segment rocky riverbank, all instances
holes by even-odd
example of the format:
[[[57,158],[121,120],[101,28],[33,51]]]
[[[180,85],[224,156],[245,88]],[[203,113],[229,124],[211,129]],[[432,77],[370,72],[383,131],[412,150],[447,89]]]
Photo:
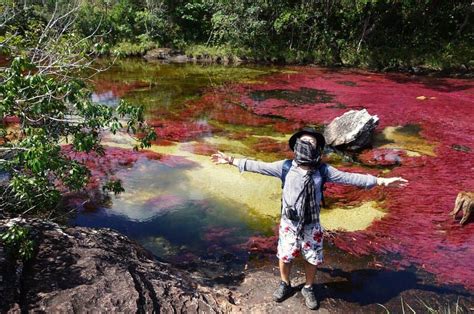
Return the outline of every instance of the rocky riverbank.
[[[22,223],[30,226],[36,243],[36,256],[26,263],[12,260],[4,247],[0,245],[0,263],[1,267],[0,288],[0,312],[10,311],[85,312],[98,310],[116,312],[225,312],[232,311],[230,292],[225,289],[215,290],[201,285],[186,272],[174,268],[170,265],[157,261],[152,255],[130,239],[110,229],[71,228],[40,220],[31,220]],[[2,220],[0,224],[2,230],[8,221]]]
[[[170,48],[154,48],[144,52],[142,57],[150,62],[177,63],[221,64],[226,65],[254,64],[259,65],[298,65],[321,66],[321,64],[309,62],[285,60],[284,58],[266,57],[255,57],[248,55],[238,55],[231,53],[219,53],[208,51],[190,52],[186,53],[182,51]],[[464,78],[468,79],[474,76],[473,68],[469,65],[461,64],[455,67],[445,68],[433,68],[421,65],[415,66],[401,65],[397,65],[381,67],[373,67],[358,65],[357,64],[332,64],[329,68],[358,68],[361,70],[366,70],[384,73],[407,73],[415,76],[419,76]]]
[[[148,61],[159,61],[173,63],[183,63],[190,62],[194,63],[215,64],[223,64],[225,65],[232,64],[236,65],[249,62],[256,63],[257,61],[252,58],[244,57],[221,55],[213,55],[206,53],[202,53],[186,54],[181,51],[168,48],[155,48],[147,51],[143,57]]]
[[[263,313],[312,312],[305,308],[299,289],[304,281],[304,273],[300,261],[295,264],[293,277],[294,295],[282,303],[274,303],[270,297],[278,283],[278,272],[276,261],[267,262],[275,257],[271,254],[250,262],[239,281],[227,284],[211,283],[204,284],[189,272],[158,261],[137,243],[110,229],[95,229],[79,227],[62,227],[54,223],[38,220],[21,221],[21,225],[29,225],[36,243],[36,257],[25,263],[11,259],[4,247],[0,245],[0,312],[36,311],[57,312],[86,312],[94,310],[116,312],[191,312],[219,313],[256,312]],[[435,309],[457,308],[467,311],[474,309],[473,295],[461,289],[443,288],[431,285],[432,279],[428,274],[410,271],[385,269],[382,261],[376,261],[369,258],[356,258],[330,245],[326,251],[326,262],[318,273],[316,289],[320,307],[317,313],[336,313],[347,312],[358,313],[383,311],[384,307],[397,313],[401,308],[401,301],[415,309],[423,312],[429,306]],[[0,220],[0,231],[12,220]]]

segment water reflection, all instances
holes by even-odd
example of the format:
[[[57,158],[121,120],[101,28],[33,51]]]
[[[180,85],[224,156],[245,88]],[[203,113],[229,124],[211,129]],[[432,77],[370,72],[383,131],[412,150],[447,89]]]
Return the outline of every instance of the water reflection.
[[[99,93],[92,93],[91,98],[93,102],[102,104],[114,107],[118,105],[119,103],[119,98],[111,91],[105,91],[107,92]]]
[[[205,198],[199,190],[191,187],[187,182],[181,171],[180,167],[171,167],[159,161],[153,160],[149,160],[144,158],[138,160],[132,167],[118,172],[117,177],[123,178],[124,192],[114,199],[112,208],[108,208],[104,209],[106,215],[120,215],[129,220],[140,222],[146,221],[176,210],[180,210],[185,203],[189,201],[201,200]]]
[[[118,171],[115,176],[122,179],[125,189],[124,193],[112,198],[112,206],[102,207],[92,212],[82,210],[73,223],[83,226],[112,228],[138,241],[158,257],[174,264],[190,267],[199,260],[202,265],[210,263],[215,267],[203,270],[209,278],[231,271],[240,272],[248,259],[247,249],[245,244],[249,237],[263,235],[259,224],[248,223],[249,209],[238,204],[216,199],[197,186],[191,184],[185,175],[185,171],[200,168],[199,164],[182,157],[170,157],[159,160],[150,160],[142,157],[131,167]]]

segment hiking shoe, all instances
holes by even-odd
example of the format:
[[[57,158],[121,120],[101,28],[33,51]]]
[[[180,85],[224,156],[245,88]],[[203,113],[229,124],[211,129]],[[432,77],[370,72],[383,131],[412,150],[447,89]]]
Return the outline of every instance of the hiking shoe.
[[[292,287],[285,282],[283,281],[281,281],[278,287],[274,293],[273,294],[273,300],[277,302],[280,302],[284,300],[289,297],[292,291]]]
[[[316,298],[314,294],[313,286],[312,286],[308,288],[304,287],[302,288],[301,292],[305,300],[305,303],[308,308],[312,310],[316,309],[318,307],[318,303]]]

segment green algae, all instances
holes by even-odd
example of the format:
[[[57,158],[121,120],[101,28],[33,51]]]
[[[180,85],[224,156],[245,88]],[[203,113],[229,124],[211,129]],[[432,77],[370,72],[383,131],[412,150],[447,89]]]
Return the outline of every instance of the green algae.
[[[263,101],[269,99],[276,99],[288,101],[288,102],[301,104],[308,103],[314,104],[315,103],[330,103],[334,99],[334,95],[331,94],[324,90],[303,87],[298,90],[273,89],[271,90],[261,90],[253,91],[249,94],[251,98],[256,101]]]
[[[346,207],[336,207],[328,209],[323,209],[321,212],[321,222],[326,229],[333,230],[355,231],[359,230],[363,230],[370,226],[374,220],[382,219],[386,214],[377,202],[373,201],[365,202],[358,206]]]
[[[121,98],[134,103],[138,103],[150,110],[157,107],[164,107],[171,109],[190,99],[198,97],[205,88],[214,87],[227,83],[252,81],[265,74],[275,72],[266,67],[248,66],[232,66],[187,64],[163,64],[136,59],[119,60],[106,71],[101,72],[94,77],[94,84],[99,91],[105,83],[112,84],[123,85],[140,82],[139,86],[123,94]],[[105,67],[105,61],[99,64]],[[143,83],[149,86],[144,88]]]
[[[149,169],[143,169],[136,177],[150,176],[157,181],[170,176],[175,179],[168,179],[162,182],[166,187],[164,191],[162,187],[157,190],[149,190],[150,182],[144,182],[142,187],[139,180],[136,185],[130,186],[136,195],[126,203],[130,204],[145,203],[147,198],[157,197],[157,191],[164,194],[185,194],[187,198],[198,199],[210,199],[221,204],[225,208],[231,204],[245,212],[240,214],[241,221],[252,229],[258,230],[269,235],[280,214],[281,190],[281,182],[278,178],[270,177],[248,172],[240,173],[236,167],[227,165],[216,165],[212,163],[209,156],[196,155],[185,148],[196,141],[167,146],[154,145],[149,149],[157,153],[184,157],[198,164],[200,166],[187,169],[176,169],[163,173],[161,168],[156,168],[156,173]],[[326,228],[331,230],[340,229],[351,231],[366,229],[373,220],[381,218],[385,214],[376,202],[366,202],[357,207],[335,207],[328,210],[324,209],[321,213],[321,219]],[[246,146],[244,143],[234,142],[225,138],[213,138],[208,141],[215,144],[234,145],[236,151]],[[177,185],[183,188],[177,191],[172,189]],[[122,144],[108,143],[110,145],[122,147]],[[239,159],[244,156],[232,153]],[[283,141],[286,137],[276,137]]]
[[[407,155],[411,157],[416,157],[424,155],[429,156],[436,156],[434,151],[436,146],[436,144],[429,142],[420,135],[421,127],[417,125],[408,125],[404,126],[394,126],[386,127],[383,132],[376,135],[374,143],[374,146],[378,148],[383,148],[398,149],[406,151]]]
[[[273,135],[264,135],[266,136],[258,135],[253,135],[253,137],[258,138],[266,138],[274,140],[279,142],[283,142],[288,143],[289,140],[292,134],[287,134],[285,135],[277,135],[279,136]]]

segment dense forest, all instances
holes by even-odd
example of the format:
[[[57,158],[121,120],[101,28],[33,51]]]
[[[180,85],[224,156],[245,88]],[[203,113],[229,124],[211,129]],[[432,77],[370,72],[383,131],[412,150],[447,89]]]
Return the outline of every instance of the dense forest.
[[[413,0],[393,1],[363,0],[301,0],[297,1],[275,0],[238,1],[234,0],[196,0],[190,1],[176,0],[82,0],[74,4],[70,1],[60,0],[25,1],[16,1],[16,9],[22,12],[17,18],[22,20],[22,28],[35,27],[33,23],[46,23],[49,15],[59,10],[66,12],[76,5],[78,12],[71,29],[81,37],[92,36],[90,41],[97,54],[140,55],[155,47],[168,47],[177,49],[189,55],[213,55],[244,58],[260,61],[360,66],[376,69],[400,69],[416,66],[421,66],[436,70],[445,69],[463,69],[472,67],[472,55],[474,40],[472,17],[473,7],[470,1]],[[22,10],[26,5],[30,10]]]

